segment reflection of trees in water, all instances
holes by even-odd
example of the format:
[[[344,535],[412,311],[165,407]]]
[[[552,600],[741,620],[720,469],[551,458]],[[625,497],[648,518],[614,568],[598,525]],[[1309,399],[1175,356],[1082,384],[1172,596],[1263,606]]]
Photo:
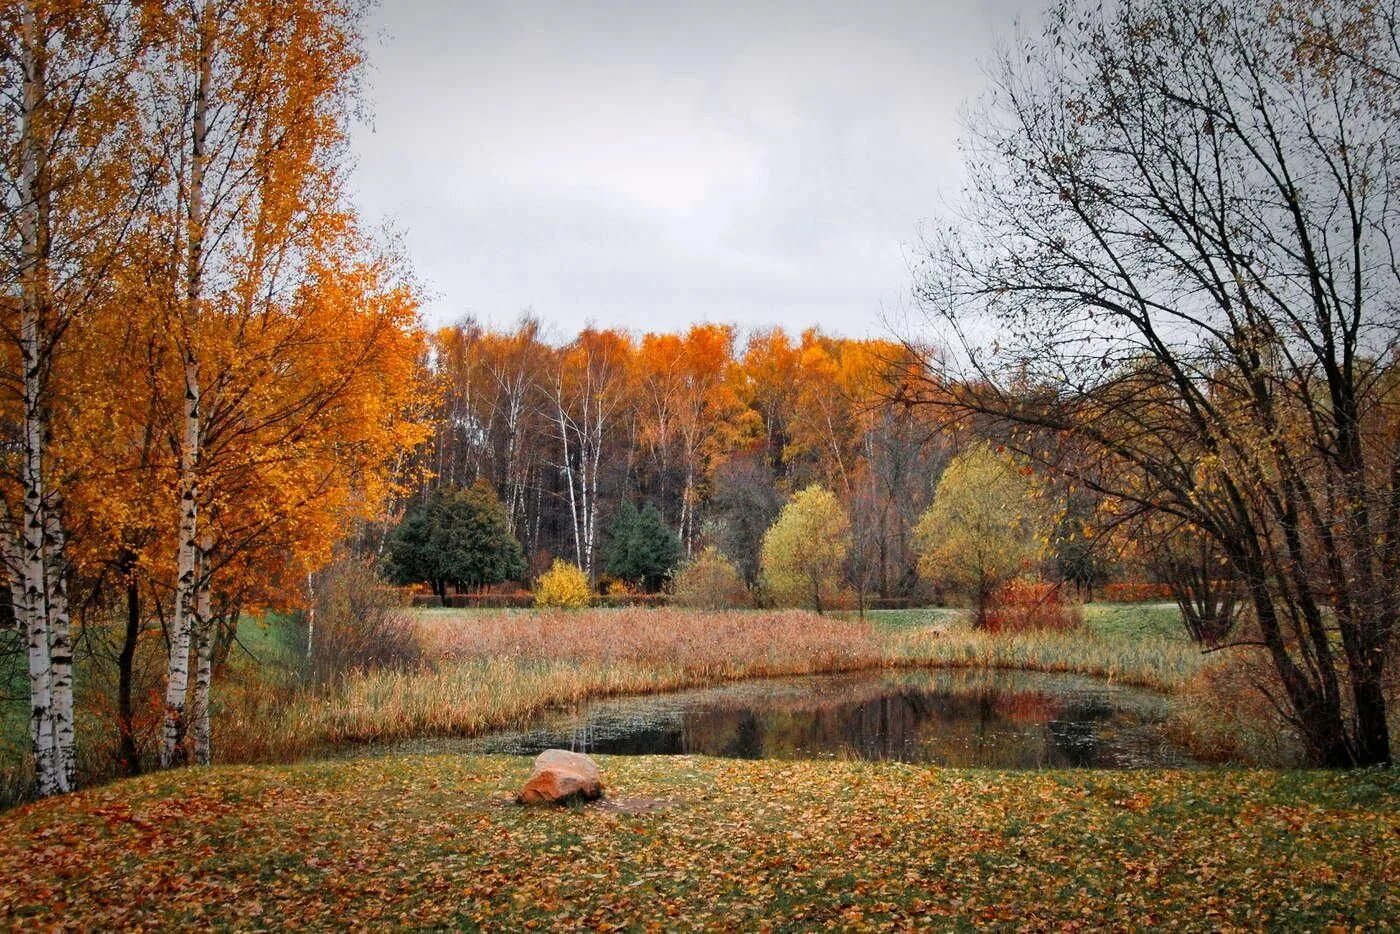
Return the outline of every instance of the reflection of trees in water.
[[[686,695],[608,702],[591,707],[580,717],[556,720],[554,726],[523,736],[522,752],[563,744],[582,751],[615,754],[669,754],[692,753],[741,758],[802,758],[826,756],[923,762],[952,766],[1023,767],[1094,766],[1180,760],[1162,744],[1152,706],[1144,700],[1072,682],[1057,694],[1053,680],[1028,683],[998,679],[932,682],[899,676],[749,684]]]
[[[870,698],[807,699],[802,704],[788,703],[762,712],[750,706],[720,705],[693,709],[683,714],[683,745],[686,752],[745,758],[770,757],[791,758],[823,754],[866,759],[885,759],[967,766],[988,765],[1019,767],[1096,764],[1099,749],[1094,726],[1112,709],[1100,704],[1073,704],[1040,692],[1013,694],[990,690],[956,695],[902,690]]]

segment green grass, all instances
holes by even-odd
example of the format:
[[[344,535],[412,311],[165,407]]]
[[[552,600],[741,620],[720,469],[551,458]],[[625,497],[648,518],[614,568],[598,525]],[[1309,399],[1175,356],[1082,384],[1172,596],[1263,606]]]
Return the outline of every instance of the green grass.
[[[221,767],[148,776],[17,809],[0,818],[0,916],[23,926],[152,927],[612,927],[717,928],[916,927],[1320,929],[1333,925],[1384,927],[1400,914],[1400,896],[1391,881],[1400,870],[1400,777],[1392,772],[1009,772],[933,769],[892,763],[747,761],[682,758],[600,758],[612,803],[580,809],[525,810],[508,803],[528,767],[522,758],[416,755],[267,767]]]
[[[1112,603],[1092,603],[1084,606],[1084,627],[1104,638],[1158,638],[1185,643],[1190,641],[1179,608],[1173,603],[1134,604]]]
[[[899,632],[935,626],[947,626],[965,617],[967,611],[957,608],[912,608],[908,609],[875,609],[866,611],[864,618],[882,631]],[[846,611],[835,615],[848,619],[859,619],[859,614],[854,611]]]

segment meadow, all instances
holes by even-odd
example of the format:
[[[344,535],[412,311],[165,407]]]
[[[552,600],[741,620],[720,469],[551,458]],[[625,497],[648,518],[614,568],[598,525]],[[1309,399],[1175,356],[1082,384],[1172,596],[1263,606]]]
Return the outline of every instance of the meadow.
[[[743,679],[911,667],[999,668],[1092,675],[1114,682],[1172,692],[1188,687],[1211,661],[1186,639],[1172,605],[1090,604],[1081,627],[1068,632],[988,633],[972,629],[963,610],[940,608],[817,615],[802,611],[699,611],[646,608],[573,611],[436,609],[407,609],[418,653],[410,664],[354,671],[317,686],[303,682],[305,632],[295,617],[246,618],[215,698],[218,757],[222,763],[288,762],[363,743],[385,743],[423,737],[468,737],[515,725],[544,710],[597,698],[675,690]],[[112,777],[116,765],[109,684],[95,684],[80,720],[80,763],[91,781]],[[28,776],[22,766],[25,724],[20,706],[10,703],[4,726],[3,800],[18,801]],[[148,748],[153,745],[159,699],[153,694],[143,708],[142,727]],[[6,680],[18,690],[23,672],[12,663]],[[1244,750],[1217,751],[1217,758],[1241,758]],[[79,679],[100,667],[79,665]],[[1215,737],[1222,729],[1193,731]]]
[[[28,805],[0,818],[0,915],[21,928],[46,929],[78,921],[85,927],[339,928],[346,925],[469,928],[629,928],[745,930],[827,927],[878,929],[1002,927],[1024,929],[1357,929],[1385,927],[1400,913],[1397,889],[1400,783],[1391,771],[1341,773],[1248,771],[1012,772],[930,769],[893,763],[748,761],[681,757],[601,757],[611,798],[583,808],[523,809],[509,802],[526,769],[522,759],[483,756],[405,756],[260,767],[223,766],[157,774]]]
[[[1400,909],[1387,879],[1397,871],[1400,787],[1389,771],[1339,773],[1268,770],[1016,771],[929,768],[892,762],[739,760],[698,757],[601,757],[609,794],[599,805],[542,811],[518,808],[510,799],[527,771],[527,759],[485,755],[327,756],[361,743],[478,734],[514,724],[541,710],[612,695],[670,690],[744,678],[915,666],[1000,667],[1087,674],[1188,698],[1222,662],[1191,645],[1169,605],[1089,605],[1077,631],[995,635],[972,629],[962,611],[939,609],[817,616],[802,612],[414,610],[411,618],[421,654],[409,668],[358,671],[314,689],[297,681],[301,629],[290,619],[248,620],[219,698],[222,765],[151,774],[17,807],[0,816],[0,915],[21,927],[48,928],[75,918],[95,927],[311,925],[388,922],[418,926],[610,926],[622,918],[675,929],[842,926],[873,929],[982,924],[1037,927],[1173,925],[1193,929],[1383,923]]]

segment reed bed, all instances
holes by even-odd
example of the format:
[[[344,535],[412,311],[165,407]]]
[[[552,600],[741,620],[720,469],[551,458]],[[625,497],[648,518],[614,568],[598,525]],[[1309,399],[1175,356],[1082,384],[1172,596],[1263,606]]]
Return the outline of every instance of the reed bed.
[[[226,748],[241,760],[284,759],[328,746],[365,742],[391,742],[426,736],[471,736],[516,725],[543,710],[611,696],[669,691],[747,678],[793,676],[905,667],[1002,668],[1095,675],[1120,683],[1172,691],[1202,668],[1202,655],[1188,643],[1160,638],[1128,639],[1082,629],[1070,632],[986,633],[946,619],[930,626],[892,631],[865,622],[824,617],[801,611],[721,612],[634,608],[612,610],[419,614],[416,622],[425,664],[412,669],[355,672],[335,687],[319,692],[299,692],[242,719],[232,710],[225,726]]]
[[[1186,641],[1155,637],[1128,638],[1104,636],[1089,630],[992,633],[957,625],[937,630],[916,630],[902,635],[893,648],[897,663],[930,667],[1001,668],[1097,676],[1113,682],[1165,691],[1175,691],[1209,663],[1198,647]]]

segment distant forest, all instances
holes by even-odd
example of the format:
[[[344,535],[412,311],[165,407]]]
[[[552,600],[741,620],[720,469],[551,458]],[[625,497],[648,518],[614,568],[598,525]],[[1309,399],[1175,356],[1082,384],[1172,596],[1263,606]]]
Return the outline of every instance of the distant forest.
[[[872,594],[908,597],[920,588],[913,528],[930,500],[955,438],[896,400],[891,376],[913,360],[899,342],[833,337],[811,329],[796,337],[776,328],[743,335],[732,325],[702,324],[681,333],[633,333],[588,328],[560,347],[547,341],[535,319],[524,317],[512,331],[491,330],[471,321],[439,330],[431,337],[431,371],[436,382],[434,432],[414,465],[418,498],[440,488],[461,489],[485,478],[506,506],[510,524],[536,574],[555,556],[567,557],[596,579],[609,522],[623,502],[656,506],[689,555],[712,543],[754,579],[762,536],[792,493],[816,482],[838,495],[852,520],[853,561],[864,579],[851,582]]]

